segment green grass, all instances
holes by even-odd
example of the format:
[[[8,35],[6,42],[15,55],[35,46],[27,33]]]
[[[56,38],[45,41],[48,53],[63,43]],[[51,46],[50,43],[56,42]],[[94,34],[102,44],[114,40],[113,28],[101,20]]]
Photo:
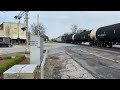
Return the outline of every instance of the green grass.
[[[0,60],[11,59],[13,58],[10,56],[0,56]]]
[[[1,64],[0,65],[0,74],[1,74],[16,64],[17,64],[22,61],[26,59],[25,55],[17,55],[16,57]]]

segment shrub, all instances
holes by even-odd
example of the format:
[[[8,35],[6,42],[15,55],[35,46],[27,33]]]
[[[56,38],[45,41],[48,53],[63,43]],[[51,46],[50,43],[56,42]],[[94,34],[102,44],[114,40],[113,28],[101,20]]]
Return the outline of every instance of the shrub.
[[[0,60],[9,59],[13,58],[10,56],[0,56]]]
[[[2,73],[16,64],[17,64],[22,61],[26,59],[25,55],[17,55],[16,57],[12,59],[7,61],[4,63],[0,64],[0,75]]]

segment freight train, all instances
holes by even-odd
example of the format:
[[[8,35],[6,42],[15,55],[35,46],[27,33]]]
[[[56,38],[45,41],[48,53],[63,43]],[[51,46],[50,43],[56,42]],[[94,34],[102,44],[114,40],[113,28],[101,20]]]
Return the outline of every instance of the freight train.
[[[116,45],[120,44],[120,23],[115,24],[111,25],[98,28],[90,30],[89,31],[85,30],[83,32],[75,34],[71,34],[65,35],[59,37],[59,42],[68,43],[81,44],[82,42],[86,43],[84,42],[89,42],[89,45],[93,46],[106,47],[108,46],[111,47],[114,45]],[[58,41],[57,39],[56,41]]]
[[[59,43],[63,42],[62,37],[63,36],[60,36],[56,38],[55,41],[59,42]]]

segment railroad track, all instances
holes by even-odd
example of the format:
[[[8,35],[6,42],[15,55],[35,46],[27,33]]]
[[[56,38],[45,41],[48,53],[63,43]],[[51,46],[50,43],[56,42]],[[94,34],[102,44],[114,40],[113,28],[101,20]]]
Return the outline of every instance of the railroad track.
[[[90,48],[96,50],[98,50],[101,51],[99,50],[112,53],[119,54],[120,54],[120,48],[114,47],[110,48],[106,47],[102,47],[92,46],[82,44],[77,46],[85,46],[86,48]]]
[[[83,46],[88,49],[94,49],[92,50],[102,51],[115,54],[120,55],[120,48],[114,47],[111,48],[107,47],[103,47],[91,46],[84,44],[79,44],[81,45],[75,44],[76,45],[72,47],[79,47]]]
[[[93,50],[105,52],[113,54],[120,55],[120,52],[116,51],[106,50],[103,48],[98,48],[90,47],[86,47],[86,49],[92,49]]]

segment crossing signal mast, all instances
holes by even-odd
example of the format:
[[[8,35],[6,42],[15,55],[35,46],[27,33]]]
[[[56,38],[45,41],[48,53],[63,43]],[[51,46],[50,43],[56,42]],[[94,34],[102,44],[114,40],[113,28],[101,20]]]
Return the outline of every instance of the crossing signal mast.
[[[18,15],[13,18],[20,20],[25,14],[25,17],[26,27],[21,28],[24,32],[26,29],[26,35],[27,47],[26,49],[28,50],[29,49],[28,42],[28,12],[30,11],[21,11]]]

